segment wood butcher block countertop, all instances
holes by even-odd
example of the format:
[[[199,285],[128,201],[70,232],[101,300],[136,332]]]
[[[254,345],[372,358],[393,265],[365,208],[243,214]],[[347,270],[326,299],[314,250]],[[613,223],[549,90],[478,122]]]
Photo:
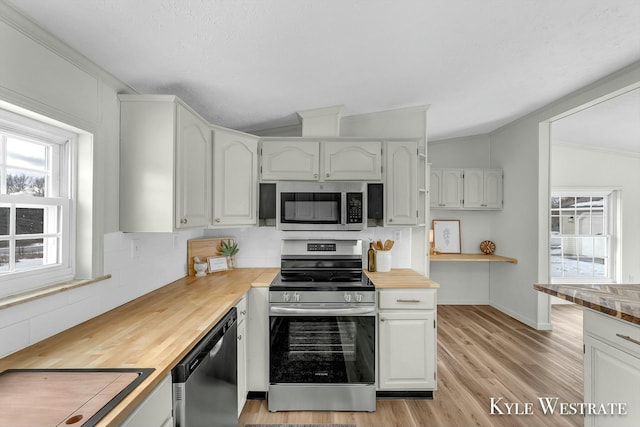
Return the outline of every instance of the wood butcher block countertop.
[[[591,309],[635,324],[640,326],[640,284],[622,284],[618,285],[614,284],[535,284],[534,289],[575,303]]]
[[[115,426],[122,421],[222,317],[233,306],[244,296],[251,287],[268,286],[280,269],[274,268],[245,268],[219,272],[203,277],[188,276],[47,339],[8,356],[0,360],[0,372],[10,369],[51,368],[156,368],[153,372],[96,425],[101,426]]]
[[[431,280],[425,276],[410,269],[393,269],[388,272],[371,272],[365,271],[366,275],[371,279],[377,289],[422,288],[438,288],[441,286],[436,282]]]

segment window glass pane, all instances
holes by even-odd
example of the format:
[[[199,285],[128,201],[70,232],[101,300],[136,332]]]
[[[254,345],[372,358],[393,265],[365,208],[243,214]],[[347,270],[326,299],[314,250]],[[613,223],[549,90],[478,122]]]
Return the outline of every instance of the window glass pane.
[[[5,235],[3,236],[9,235],[10,231],[10,208],[8,207],[0,207],[0,235]]]
[[[559,208],[560,204],[560,198],[558,197],[552,197],[551,200],[551,207],[552,209],[556,209]]]
[[[575,221],[575,215],[573,211],[563,211],[560,220],[560,230],[561,234],[576,234]]]
[[[21,270],[41,266],[43,265],[43,239],[25,239],[25,240],[16,240],[16,270]]]
[[[592,209],[595,211],[602,211],[604,210],[605,200],[603,197],[592,197]]]
[[[575,225],[576,229],[576,234],[587,235],[591,235],[591,214],[588,210],[587,212],[579,212],[576,217],[576,221]]]
[[[561,207],[564,208],[571,208],[575,206],[575,197],[562,197],[561,200]]]
[[[39,234],[43,233],[44,223],[44,208],[16,208],[16,235],[27,234]]]
[[[560,217],[558,216],[552,216],[551,219],[551,232],[554,233],[559,233],[560,231]]]
[[[0,272],[4,272],[9,271],[9,241],[0,241]]]
[[[46,155],[47,149],[45,146],[9,137],[7,140],[7,164],[10,166],[29,169],[44,170],[46,169]]]
[[[45,196],[46,180],[46,173],[30,172],[18,169],[7,169],[7,181],[6,194],[27,194],[41,197]]]

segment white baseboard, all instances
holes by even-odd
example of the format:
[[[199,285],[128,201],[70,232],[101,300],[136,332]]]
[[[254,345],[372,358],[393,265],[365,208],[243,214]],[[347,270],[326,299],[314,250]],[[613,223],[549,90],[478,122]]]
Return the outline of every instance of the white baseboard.
[[[549,323],[539,323],[536,321],[525,317],[499,304],[490,303],[491,306],[497,309],[515,319],[523,323],[528,326],[537,330],[551,330],[553,326]]]

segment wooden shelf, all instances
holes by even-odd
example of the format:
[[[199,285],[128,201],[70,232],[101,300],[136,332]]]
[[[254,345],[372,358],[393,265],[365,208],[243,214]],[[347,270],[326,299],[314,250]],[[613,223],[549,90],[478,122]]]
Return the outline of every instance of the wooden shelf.
[[[478,254],[433,254],[429,256],[431,261],[463,262],[505,262],[514,264],[518,263],[518,259],[496,255]]]

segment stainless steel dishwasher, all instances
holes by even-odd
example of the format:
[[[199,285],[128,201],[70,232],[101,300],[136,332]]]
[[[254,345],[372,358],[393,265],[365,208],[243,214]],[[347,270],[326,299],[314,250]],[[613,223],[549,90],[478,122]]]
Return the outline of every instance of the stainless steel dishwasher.
[[[232,308],[217,324],[183,359],[172,371],[175,427],[237,427],[237,421],[237,322],[236,308]]]

